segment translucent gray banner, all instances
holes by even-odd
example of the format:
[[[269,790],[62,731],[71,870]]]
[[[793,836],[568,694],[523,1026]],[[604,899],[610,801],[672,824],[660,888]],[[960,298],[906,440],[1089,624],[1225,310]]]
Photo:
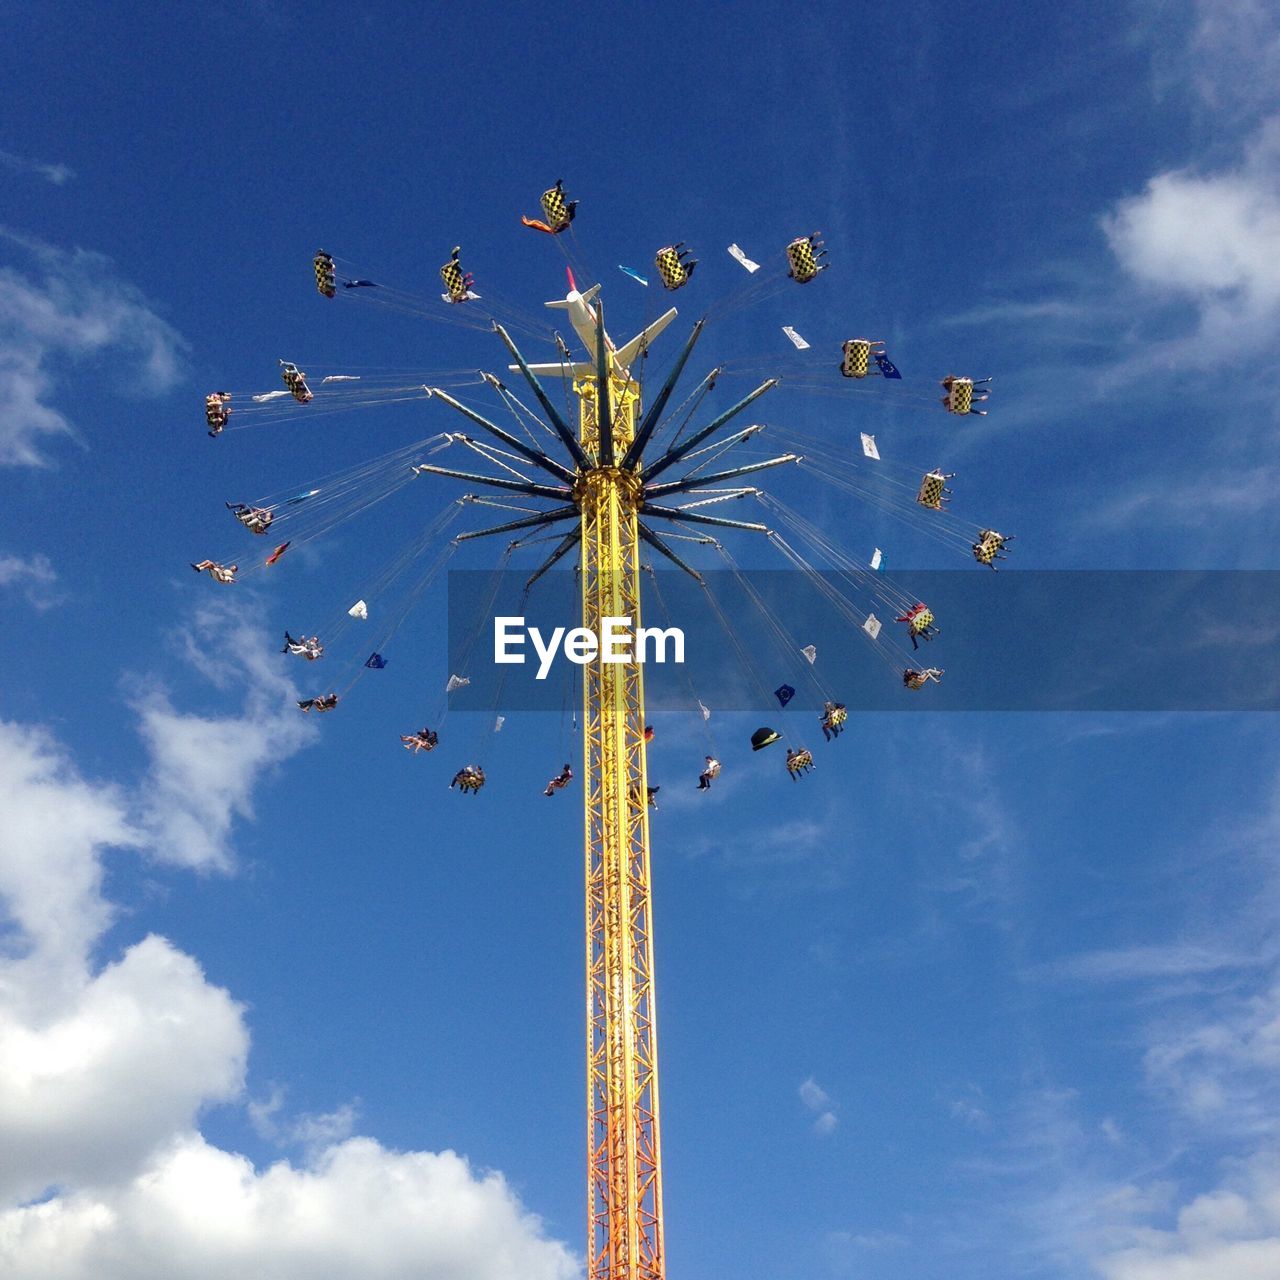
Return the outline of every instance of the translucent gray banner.
[[[684,662],[646,663],[644,677],[651,704],[695,703],[722,711],[778,709],[789,686],[793,708],[835,700],[855,711],[1274,711],[1280,709],[1280,573],[1273,571],[955,571],[912,573],[897,584],[869,572],[849,576],[785,570],[707,573],[702,586],[684,573],[660,570],[642,575],[642,625],[684,632]],[[581,670],[558,648],[541,680],[539,655],[526,631],[523,665],[495,663],[495,617],[523,618],[544,640],[580,624],[580,587],[574,571],[552,571],[525,593],[527,573],[460,571],[449,574],[449,670],[471,681],[450,698],[456,709],[560,710],[579,688]],[[913,647],[907,623],[894,620],[923,602],[934,615],[937,634]],[[904,670],[942,672],[917,690],[906,686]],[[882,625],[875,640],[860,625],[869,613]],[[812,645],[814,662],[801,652]]]

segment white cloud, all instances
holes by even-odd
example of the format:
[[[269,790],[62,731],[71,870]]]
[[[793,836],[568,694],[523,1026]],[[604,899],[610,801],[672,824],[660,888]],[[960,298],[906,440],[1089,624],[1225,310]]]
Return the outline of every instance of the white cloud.
[[[20,174],[33,174],[56,186],[61,186],[73,179],[75,174],[68,166],[59,163],[51,164],[35,161],[4,151],[0,151],[0,165]]]
[[[1256,1159],[1236,1170],[1220,1187],[1192,1199],[1179,1212],[1173,1230],[1143,1228],[1130,1232],[1131,1242],[1100,1257],[1096,1264],[1106,1280],[1273,1280],[1280,1272],[1280,1170],[1271,1159]]]
[[[817,1113],[812,1125],[813,1132],[819,1136],[829,1136],[837,1127],[839,1122],[833,1099],[817,1083],[813,1077],[809,1077],[798,1087],[798,1094],[803,1104],[809,1111]]]
[[[1190,301],[1199,320],[1195,338],[1165,349],[1165,357],[1209,363],[1234,350],[1270,344],[1280,321],[1280,118],[1273,118],[1258,131],[1238,166],[1205,175],[1191,170],[1168,171],[1151,178],[1142,194],[1123,200],[1103,222],[1104,230],[1121,266],[1139,283],[1161,298]]]
[[[331,1112],[319,1114],[304,1113],[294,1117],[284,1117],[283,1110],[286,1090],[276,1085],[264,1101],[249,1102],[247,1109],[253,1127],[259,1135],[281,1146],[299,1146],[311,1154],[347,1139],[355,1132],[359,1106],[358,1101],[346,1103]]]
[[[159,937],[145,938],[95,975],[89,960],[90,950],[113,916],[101,893],[102,851],[140,841],[126,814],[126,798],[116,789],[87,783],[47,735],[0,722],[0,895],[11,927],[0,969],[0,1198],[38,1194],[52,1184],[126,1174],[178,1125],[186,1126],[202,1102],[233,1096],[240,1086],[247,1041],[239,1009],[224,992],[206,984],[197,964]]]
[[[177,710],[154,690],[143,696],[143,731],[159,756],[136,788],[87,781],[47,733],[0,722],[0,897],[7,927],[0,959],[0,1274],[11,1280],[218,1280],[232,1273],[269,1276],[276,1280],[400,1280],[571,1280],[581,1270],[571,1250],[548,1238],[498,1174],[475,1171],[455,1153],[397,1152],[353,1133],[357,1104],[281,1120],[279,1094],[253,1117],[302,1150],[302,1160],[256,1169],[246,1158],[210,1145],[195,1128],[204,1107],[242,1100],[250,1038],[244,1009],[227,991],[209,982],[194,958],[152,934],[102,963],[93,954],[115,913],[102,894],[102,859],[109,850],[144,849],[174,832],[183,840],[189,759],[162,760],[175,735],[213,751],[215,784],[196,815],[217,829],[210,844],[154,852],[164,860],[200,866],[229,866],[226,828],[246,806],[263,757],[243,773],[222,758],[249,724],[275,731],[275,756],[299,745],[275,719],[290,687],[267,667],[269,647],[226,613],[204,614],[190,641],[220,654],[207,673],[249,685],[244,715],[210,722]]]
[[[15,1280],[217,1280],[249,1274],[280,1280],[533,1280],[575,1280],[580,1269],[565,1246],[545,1238],[539,1221],[524,1211],[499,1174],[478,1174],[456,1153],[395,1153],[368,1139],[354,1139],[330,1148],[312,1165],[299,1169],[283,1161],[260,1172],[242,1157],[212,1147],[196,1134],[181,1134],[130,1182],[103,1189],[86,1189],[0,1215],[0,1271]]]
[[[41,611],[57,603],[57,596],[54,590],[58,577],[49,558],[45,554],[37,553],[25,558],[6,553],[0,551],[0,588],[15,587],[23,591],[29,603]]]
[[[150,1153],[191,1121],[202,1104],[234,1098],[242,1086],[248,1036],[240,1009],[224,990],[209,985],[194,960],[154,935],[129,948],[121,959],[92,977],[86,972],[75,998],[47,1004],[37,1018],[0,1009],[0,1198],[9,1201],[38,1194],[53,1185],[99,1184],[130,1176]]]
[[[1239,108],[1269,107],[1274,104],[1274,87],[1280,80],[1280,27],[1275,6],[1262,0],[1197,0],[1195,10],[1197,19],[1190,46],[1189,69],[1191,77],[1208,105],[1218,111],[1229,106]]]
[[[229,607],[208,606],[197,615],[195,625],[182,636],[190,659],[223,688],[243,687],[243,706],[238,714],[211,718],[175,710],[166,692],[154,683],[137,690],[136,705],[152,765],[142,792],[142,824],[157,859],[191,867],[226,870],[232,862],[228,839],[235,818],[252,818],[252,788],[264,773],[315,739],[317,727],[297,712],[297,689],[272,659],[276,656],[260,631]]]
[[[85,249],[61,250],[0,228],[0,242],[26,256],[31,269],[0,268],[0,465],[48,466],[43,447],[50,436],[74,433],[73,423],[55,404],[65,366],[109,357],[108,373],[101,380],[104,395],[108,388],[154,395],[179,381],[179,358],[186,344],[135,286],[120,277],[110,259]]]

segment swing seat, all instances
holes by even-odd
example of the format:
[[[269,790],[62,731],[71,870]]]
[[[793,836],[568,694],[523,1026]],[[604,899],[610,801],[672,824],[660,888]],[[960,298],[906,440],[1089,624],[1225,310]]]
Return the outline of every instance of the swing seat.
[[[313,262],[317,289],[324,296],[331,299],[336,296],[336,277],[335,266],[333,258],[323,251],[318,251]]]
[[[546,221],[553,231],[557,231],[569,225],[570,219],[567,205],[562,188],[558,185],[543,193],[539,200]]]
[[[689,282],[690,267],[686,262],[688,251],[669,246],[659,250],[655,257],[655,266],[666,289],[674,291]]]
[[[215,432],[221,431],[226,424],[230,413],[227,403],[231,398],[230,393],[212,393],[206,397],[206,415],[207,425]]]
[[[302,404],[309,403],[313,397],[312,393],[306,382],[306,375],[294,364],[287,362],[282,362],[282,379],[295,400]]]
[[[845,378],[863,379],[868,375],[872,344],[869,340],[858,338],[846,340],[843,346],[843,358],[840,371]]]
[[[815,235],[808,237],[798,237],[787,246],[786,251],[791,276],[799,283],[806,283],[814,279],[821,269],[818,263],[817,251],[821,248],[821,243]]]
[[[446,291],[450,303],[460,303],[466,300],[468,288],[465,274],[457,258],[452,258],[440,268],[440,275]]]
[[[942,511],[945,498],[951,493],[946,487],[946,480],[951,477],[936,470],[925,474],[922,479],[916,498],[917,504],[931,509]]]
[[[954,378],[948,396],[947,411],[957,415],[966,415],[972,411],[973,399],[973,380],[968,378]]]
[[[1009,538],[993,530],[981,530],[976,541],[973,545],[973,554],[976,560],[980,563],[994,567],[994,561],[998,558],[1005,558],[999,555]]]
[[[814,766],[812,754],[808,749],[803,749],[787,760],[787,769],[793,773],[803,772]]]
[[[935,622],[934,614],[926,607],[922,607],[917,611],[913,611],[907,619],[910,632],[915,635],[920,635],[927,631]]]

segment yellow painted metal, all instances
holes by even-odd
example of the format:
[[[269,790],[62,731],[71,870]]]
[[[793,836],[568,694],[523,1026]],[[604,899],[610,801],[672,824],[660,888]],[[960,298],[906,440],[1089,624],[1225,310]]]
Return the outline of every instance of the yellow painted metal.
[[[627,662],[607,663],[601,659],[584,667],[583,689],[586,910],[588,1148],[588,1280],[665,1280],[661,1177],[657,1040],[654,977],[643,674],[633,652]],[[640,624],[640,559],[637,526],[638,480],[633,472],[596,466],[582,473],[574,494],[581,511],[582,625],[600,636],[605,618],[629,618],[632,638]],[[635,386],[611,372],[608,383],[615,457],[622,457],[633,437],[639,401]],[[586,378],[574,382],[580,405],[580,440],[589,458],[599,456],[596,382]]]

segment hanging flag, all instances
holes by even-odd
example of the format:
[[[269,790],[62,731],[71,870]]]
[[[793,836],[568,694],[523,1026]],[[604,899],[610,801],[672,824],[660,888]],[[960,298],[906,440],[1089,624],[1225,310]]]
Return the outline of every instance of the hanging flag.
[[[869,614],[862,628],[873,640],[877,639],[882,627],[881,622],[876,618],[874,614]]]
[[[811,665],[815,663],[817,654],[816,646],[812,645],[807,645],[800,650],[803,655]]]
[[[293,497],[287,500],[286,505],[296,505],[301,503],[318,494],[320,489],[316,488]]]
[[[289,396],[292,394],[289,390],[279,390],[252,396],[251,398],[254,403],[263,403],[272,401]]]
[[[337,382],[345,382],[362,380],[360,375],[329,375],[322,378],[322,384]]]
[[[290,546],[292,542],[286,542],[277,546],[270,556],[265,561],[265,566],[272,566],[280,559]]]
[[[874,436],[865,433],[861,433],[861,439],[864,455],[869,458],[880,461],[880,457]]]
[[[709,720],[711,716],[711,710],[699,700],[698,705],[700,711],[704,722]]]
[[[802,337],[790,326],[783,326],[782,329],[784,333],[798,350],[810,349],[810,344]]]
[[[747,257],[742,249],[736,243],[729,245],[728,250],[729,254],[737,260],[749,273],[753,273],[759,270],[759,264],[753,261]]]
[[[651,742],[654,736],[654,730],[652,726],[645,726],[644,731],[644,739],[646,743]]]
[[[495,720],[494,729],[495,733],[499,732],[505,722],[505,717],[501,715],[497,715]]]
[[[446,693],[451,693],[457,689],[468,685],[472,682],[466,677],[462,677],[452,673],[446,685]]]
[[[373,669],[384,669],[387,665],[387,660],[375,651],[370,656],[364,664],[366,668]]]
[[[888,358],[884,353],[877,353],[874,357],[875,362],[882,376],[888,379],[901,379],[902,375],[898,369]]]
[[[347,612],[350,617],[361,620],[367,620],[368,616],[368,609],[365,601],[362,599],[356,602]]]
[[[875,571],[882,571],[883,561],[883,554],[881,549],[877,547],[874,551],[873,555],[870,561],[870,567]]]
[[[774,692],[779,701],[781,706],[785,707],[794,696],[796,692],[794,688],[786,684],[782,684]]]
[[[633,269],[619,264],[618,269],[628,276],[644,286],[648,287],[648,280]]]

